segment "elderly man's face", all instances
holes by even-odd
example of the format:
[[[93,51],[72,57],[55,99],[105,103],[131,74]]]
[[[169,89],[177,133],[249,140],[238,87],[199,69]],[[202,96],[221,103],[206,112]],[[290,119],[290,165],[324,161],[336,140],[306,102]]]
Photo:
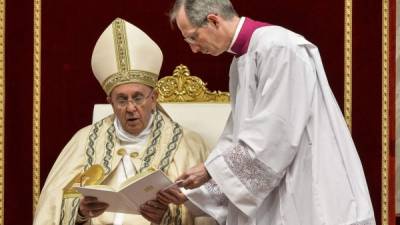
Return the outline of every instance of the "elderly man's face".
[[[133,135],[137,135],[141,133],[147,126],[149,122],[151,115],[153,109],[154,111],[156,107],[157,93],[153,91],[153,89],[148,86],[142,84],[134,83],[130,83],[126,84],[123,84],[116,87],[112,90],[111,95],[107,99],[112,105],[115,114],[119,120],[124,130],[129,133]]]

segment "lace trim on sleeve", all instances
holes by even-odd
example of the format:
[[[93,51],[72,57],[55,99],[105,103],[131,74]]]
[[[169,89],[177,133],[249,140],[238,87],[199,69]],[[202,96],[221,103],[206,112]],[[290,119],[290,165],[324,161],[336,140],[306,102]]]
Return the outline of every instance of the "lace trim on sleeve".
[[[259,160],[252,158],[249,152],[251,150],[244,144],[240,143],[231,150],[233,151],[226,151],[223,155],[223,157],[228,166],[246,188],[251,192],[255,194],[262,192],[263,193],[269,193],[279,182],[283,175],[275,172]]]
[[[217,204],[220,206],[224,206],[228,205],[228,198],[222,192],[219,188],[217,184],[214,180],[211,180],[204,184],[204,186],[207,191],[212,197],[212,198],[216,200]]]

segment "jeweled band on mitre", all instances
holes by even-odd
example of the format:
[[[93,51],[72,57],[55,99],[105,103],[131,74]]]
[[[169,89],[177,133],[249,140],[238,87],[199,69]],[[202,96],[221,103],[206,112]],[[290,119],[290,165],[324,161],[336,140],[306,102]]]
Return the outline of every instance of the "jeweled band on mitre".
[[[128,70],[130,71],[116,73],[110,76],[103,82],[102,86],[107,95],[111,95],[110,94],[113,88],[119,85],[127,83],[139,83],[144,84],[150,86],[154,88],[156,85],[158,78],[158,74],[155,74],[150,72],[138,70]]]

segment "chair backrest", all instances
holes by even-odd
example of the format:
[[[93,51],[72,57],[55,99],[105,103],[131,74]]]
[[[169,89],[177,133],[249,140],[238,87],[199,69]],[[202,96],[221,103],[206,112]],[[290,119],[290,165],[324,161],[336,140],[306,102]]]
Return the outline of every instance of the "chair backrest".
[[[214,146],[221,134],[231,109],[229,101],[229,94],[225,92],[209,92],[205,86],[206,85],[201,79],[195,76],[190,76],[189,70],[186,66],[180,65],[174,71],[173,75],[164,77],[158,81],[157,87],[159,94],[159,101],[161,105],[173,120],[177,122],[184,127],[199,133],[203,138],[210,149]],[[107,116],[113,113],[111,105],[107,104],[95,104],[93,112],[93,123],[98,121]]]

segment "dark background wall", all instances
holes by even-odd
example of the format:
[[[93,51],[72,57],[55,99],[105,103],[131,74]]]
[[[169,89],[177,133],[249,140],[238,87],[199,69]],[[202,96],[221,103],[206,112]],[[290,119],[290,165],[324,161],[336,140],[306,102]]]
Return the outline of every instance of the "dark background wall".
[[[58,154],[70,138],[79,128],[90,124],[93,103],[105,103],[106,96],[92,74],[90,64],[92,50],[98,37],[114,18],[120,17],[138,26],[158,43],[164,54],[164,61],[160,76],[171,75],[174,68],[181,63],[188,66],[192,74],[200,77],[208,83],[209,89],[228,91],[228,68],[232,56],[227,54],[217,57],[192,54],[187,44],[183,41],[179,31],[172,29],[169,23],[167,15],[173,0],[122,0],[106,1],[42,0],[42,61],[41,123],[41,181],[42,185]],[[6,112],[5,135],[5,224],[30,224],[32,219],[32,123],[33,1],[7,1],[6,8]],[[378,224],[380,224],[381,178],[381,110],[382,10],[381,1],[354,1],[353,18],[353,136],[364,166]],[[303,35],[319,47],[329,81],[340,106],[343,107],[344,66],[344,1],[292,0],[246,1],[232,0],[239,14],[285,27]]]

